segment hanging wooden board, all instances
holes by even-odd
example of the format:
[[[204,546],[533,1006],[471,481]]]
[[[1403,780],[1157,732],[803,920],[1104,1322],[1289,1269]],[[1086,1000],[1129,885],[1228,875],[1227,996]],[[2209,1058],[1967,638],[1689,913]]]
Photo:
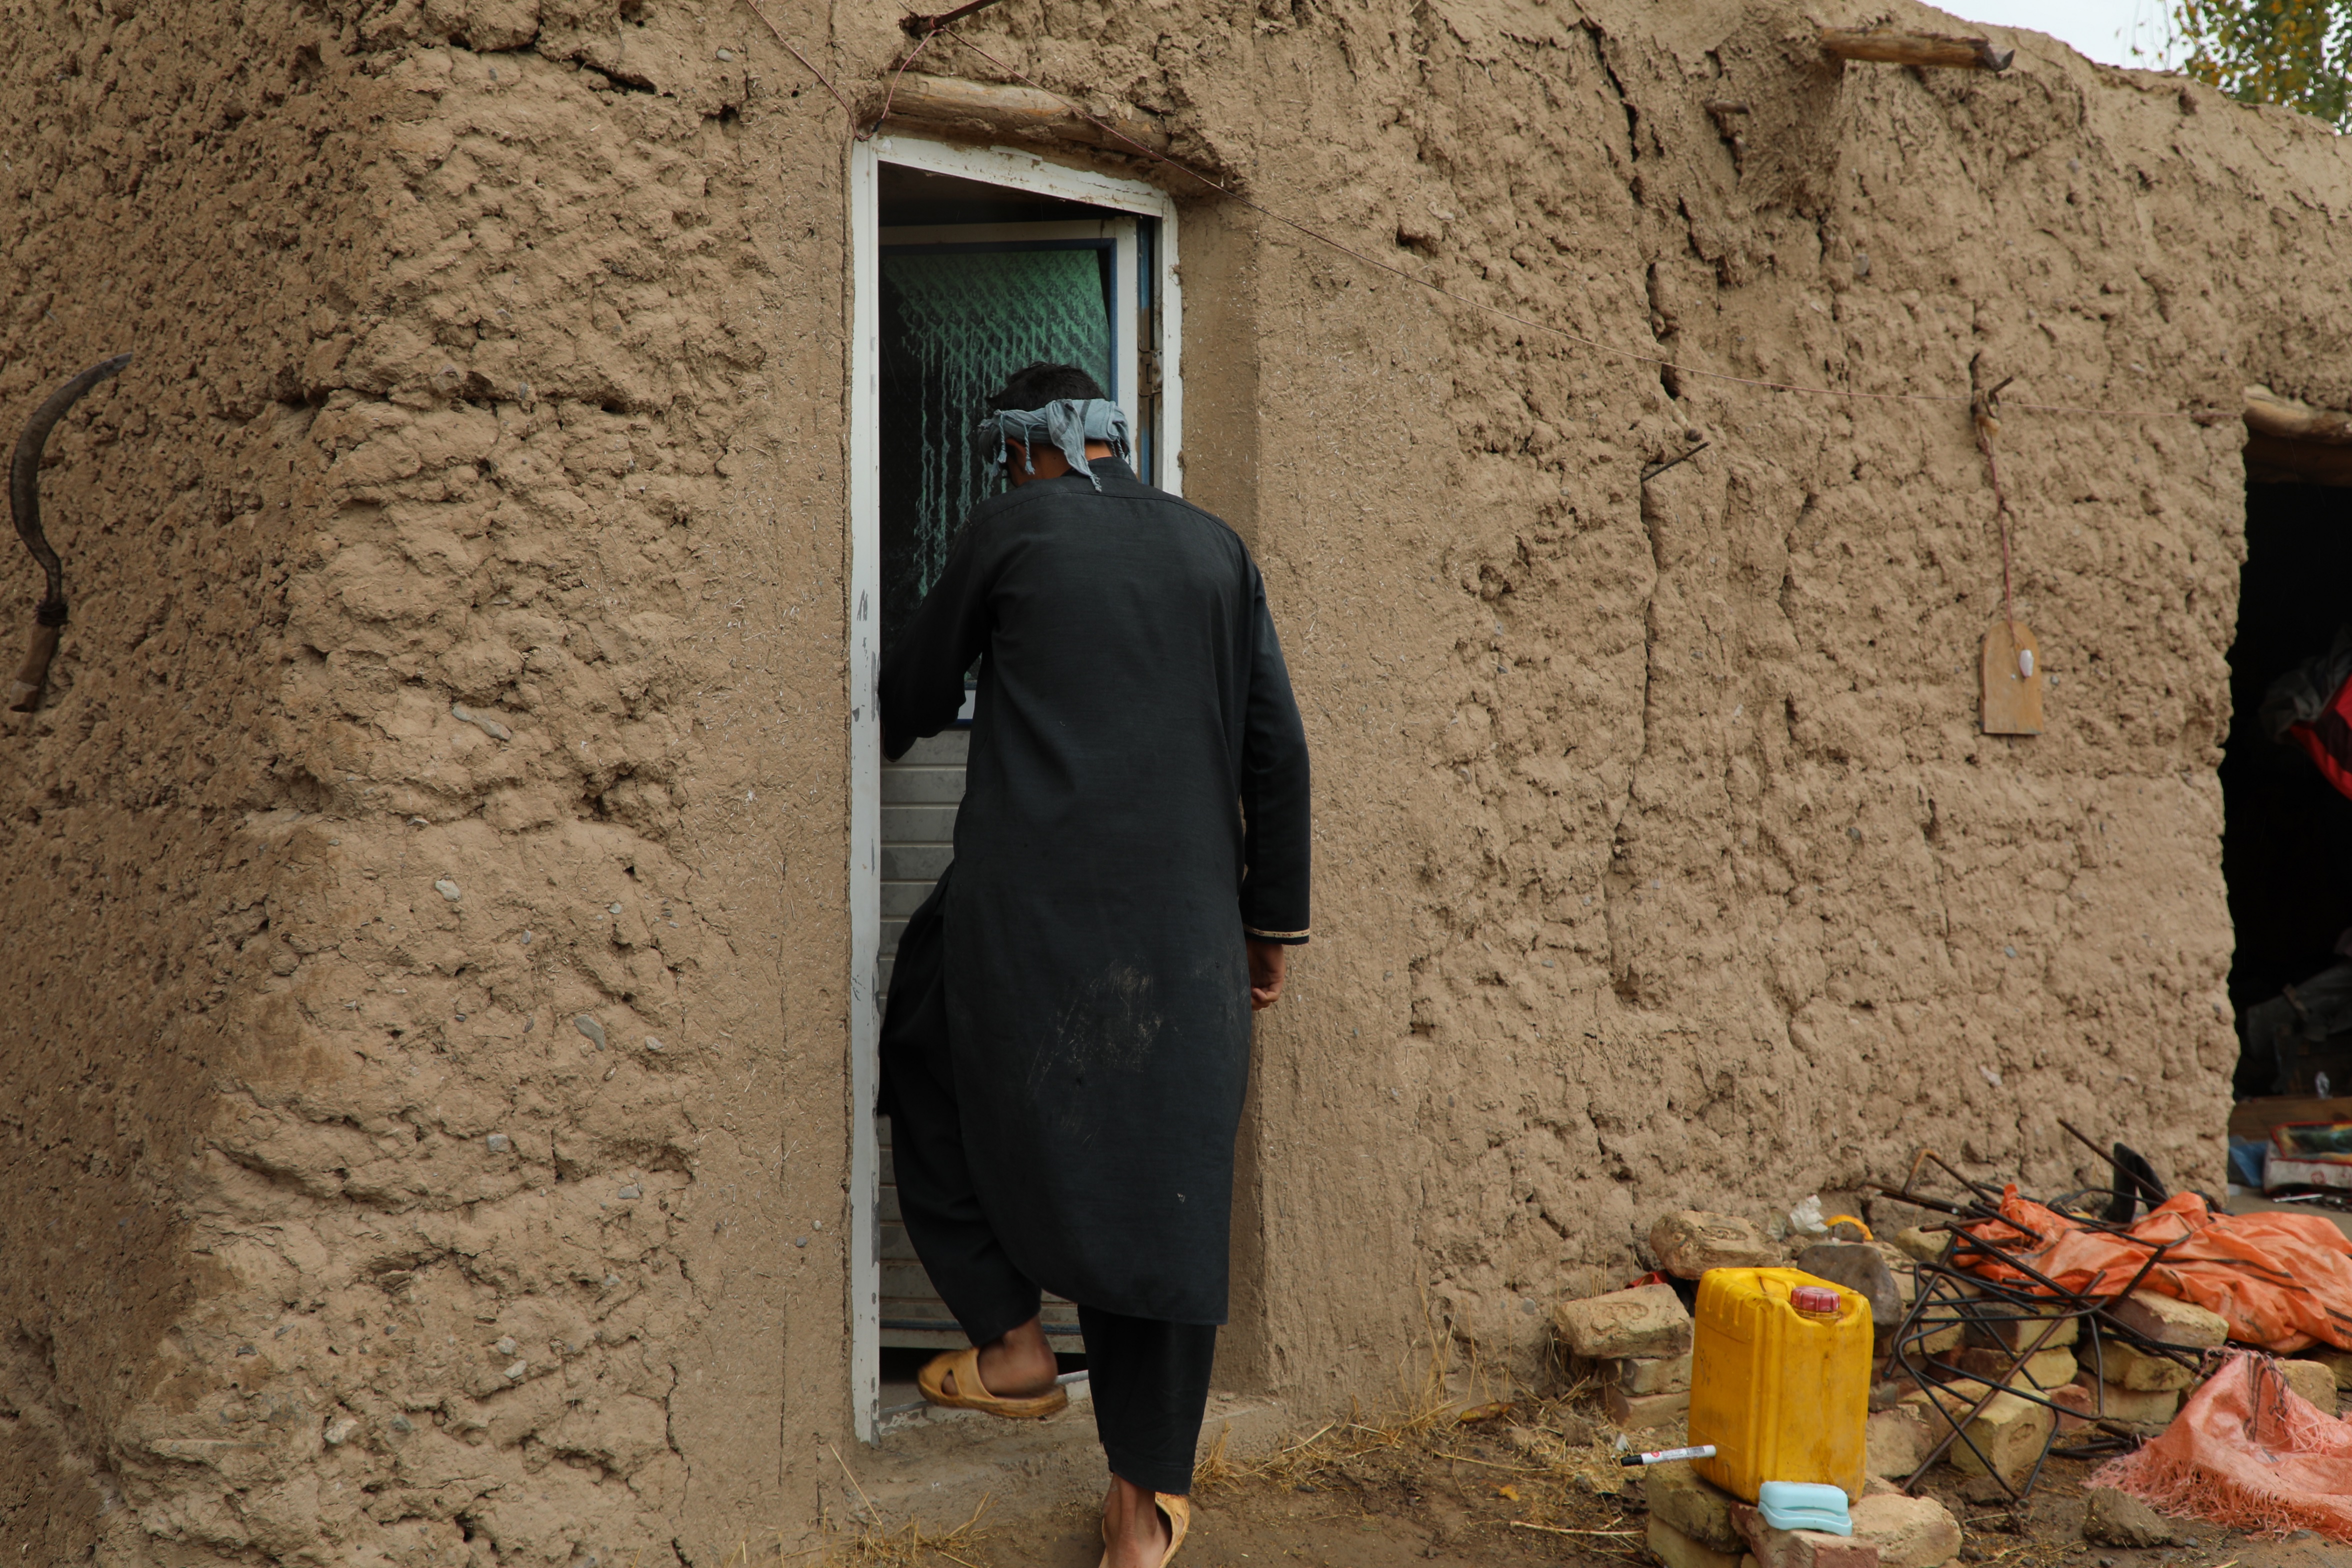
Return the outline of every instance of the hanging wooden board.
[[[2043,731],[2042,674],[2035,636],[2022,621],[1996,620],[1983,636],[1980,661],[1981,684],[1980,729],[1987,734],[2036,735]]]

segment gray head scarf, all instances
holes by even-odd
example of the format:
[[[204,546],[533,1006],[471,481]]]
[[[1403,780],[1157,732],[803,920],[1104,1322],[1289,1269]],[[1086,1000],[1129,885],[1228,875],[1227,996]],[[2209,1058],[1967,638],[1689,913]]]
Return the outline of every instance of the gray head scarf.
[[[1084,448],[1088,440],[1106,442],[1120,460],[1132,466],[1132,447],[1128,419],[1116,404],[1107,399],[1060,399],[1034,410],[997,410],[982,416],[976,430],[983,443],[994,443],[989,467],[992,479],[1003,470],[1007,460],[1007,442],[1020,443],[1030,455],[1024,467],[1034,473],[1034,453],[1041,434],[1047,444],[1061,450],[1074,470],[1086,473],[1097,492],[1101,489],[1099,477],[1093,473]]]

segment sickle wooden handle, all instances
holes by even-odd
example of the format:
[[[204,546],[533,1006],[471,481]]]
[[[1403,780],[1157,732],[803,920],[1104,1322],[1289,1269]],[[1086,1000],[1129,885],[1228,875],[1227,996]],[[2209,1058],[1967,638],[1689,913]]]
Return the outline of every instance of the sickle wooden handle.
[[[45,689],[47,676],[54,655],[58,646],[61,627],[37,624],[27,652],[14,679],[9,695],[8,710],[17,712],[32,712],[37,709]]]

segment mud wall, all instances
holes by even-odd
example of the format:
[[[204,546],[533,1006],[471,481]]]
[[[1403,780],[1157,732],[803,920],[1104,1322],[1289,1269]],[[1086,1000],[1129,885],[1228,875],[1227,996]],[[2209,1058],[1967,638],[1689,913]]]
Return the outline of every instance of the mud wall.
[[[1975,647],[2002,603],[1990,489],[1958,400],[2011,374],[2011,399],[2125,410],[2229,409],[2248,378],[2332,385],[2338,285],[2313,262],[2342,247],[2343,154],[2323,132],[2168,80],[2102,71],[2030,37],[2003,79],[1827,66],[1796,12],[1671,6],[1633,15],[1527,6],[1342,31],[1315,16],[1260,16],[1251,33],[1264,146],[1311,150],[1252,164],[1266,203],[1473,300],[1723,375],[1890,394],[1885,400],[1810,398],[1617,361],[1439,300],[1262,224],[1258,532],[1321,765],[1318,934],[1293,1008],[1265,1028],[1254,1152],[1263,1176],[1258,1363],[1276,1386],[1328,1396],[1434,1321],[1522,1375],[1536,1364],[1547,1300],[1636,1272],[1651,1217],[1686,1203],[1769,1217],[1807,1194],[1902,1176],[1922,1143],[1981,1173],[2065,1188],[2094,1178],[2055,1119],[2138,1142],[2180,1180],[2216,1185],[2231,1035],[2222,987],[2231,942],[2215,847],[2242,500],[2235,422],[2011,411],[2000,443],[2017,523],[2017,610],[2041,632],[2052,723],[2030,741],[1977,733]],[[1697,439],[1706,450],[1647,485],[1640,474]],[[1238,89],[1200,111],[1244,122]]]
[[[148,20],[126,5],[15,5],[8,18],[11,210],[43,215],[8,241],[5,393],[12,408],[100,353],[129,345],[140,358],[52,443],[50,530],[67,553],[75,611],[47,707],[6,735],[8,1005],[29,1026],[6,1060],[6,1427],[9,1543],[122,1562],[541,1562],[667,1552],[811,1528],[815,1447],[848,1426],[842,1361],[845,1045],[838,138],[779,110],[754,154],[741,147],[744,71],[723,69],[690,17],[497,5],[315,7],[297,20],[217,5]],[[12,568],[10,612],[28,626],[33,578]]]
[[[807,1544],[837,1498],[846,1445],[847,929],[844,116],[743,7],[438,0],[257,18],[218,5],[155,24],[113,4],[14,5],[0,106],[21,226],[1,248],[0,395],[7,405],[126,342],[142,357],[53,441],[48,490],[76,607],[49,707],[5,733],[5,996],[26,1027],[6,1062],[5,1232],[22,1258],[5,1280],[0,1540],[121,1562],[719,1562],[742,1541]],[[2215,1172],[2230,1056],[2216,784],[2242,500],[2232,424],[2012,411],[2001,433],[2021,613],[2042,636],[2052,723],[2031,741],[1976,734],[1974,647],[2000,602],[1990,491],[1958,404],[1802,398],[1629,363],[1428,293],[1174,179],[1187,207],[1189,491],[1235,520],[1265,564],[1318,760],[1318,936],[1261,1033],[1226,1377],[1312,1407],[1383,1393],[1438,1331],[1530,1370],[1545,1299],[1631,1271],[1651,1215],[1689,1202],[1759,1215],[1902,1169],[1915,1146],[2053,1185],[2076,1167],[2053,1118],[2132,1135],[2183,1179]],[[1794,10],[1595,5],[1077,8],[1007,0],[972,38],[1060,89],[1132,101],[1266,205],[1475,301],[1697,370],[1945,399],[2014,374],[2011,399],[2137,410],[2231,405],[2247,379],[2343,406],[2344,153],[2320,130],[2161,79],[2099,70],[2028,35],[2003,79],[1824,67]],[[904,50],[887,13],[766,9],[855,95]],[[945,44],[927,68],[993,73]]]

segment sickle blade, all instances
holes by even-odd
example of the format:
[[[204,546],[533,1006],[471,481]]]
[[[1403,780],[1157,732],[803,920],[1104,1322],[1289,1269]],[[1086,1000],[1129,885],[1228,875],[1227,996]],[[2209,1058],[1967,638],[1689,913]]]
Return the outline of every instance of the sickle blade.
[[[37,473],[48,436],[72,405],[93,387],[118,374],[131,362],[127,352],[89,367],[52,393],[36,410],[16,441],[10,469],[10,497],[13,519],[18,535],[45,574],[45,594],[36,611],[37,623],[31,647],[13,682],[8,707],[12,711],[29,712],[37,708],[46,685],[47,672],[67,617],[60,561],[41,530]]]

